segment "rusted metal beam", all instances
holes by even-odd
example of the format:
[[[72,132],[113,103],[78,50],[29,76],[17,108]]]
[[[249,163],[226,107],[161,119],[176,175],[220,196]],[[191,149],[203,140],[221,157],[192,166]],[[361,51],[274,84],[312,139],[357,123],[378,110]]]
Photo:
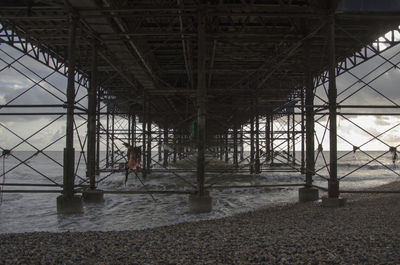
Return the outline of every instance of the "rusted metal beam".
[[[164,150],[163,157],[163,166],[166,167],[168,166],[168,158],[169,154],[168,145],[169,134],[168,132],[169,130],[168,125],[169,124],[165,123],[163,128],[163,132],[164,136],[163,137],[163,152]]]
[[[304,56],[303,63],[305,71],[305,78],[304,76],[305,84],[305,104],[306,126],[306,183],[307,187],[311,187],[313,180],[312,180],[315,170],[315,157],[314,149],[315,151],[314,140],[314,86],[313,79],[310,67],[308,67],[308,59],[310,55],[310,46],[306,44],[310,42],[306,42],[303,47],[303,52]]]
[[[256,173],[255,172],[255,159],[254,136],[254,108],[252,108],[252,115],[250,118],[250,174]]]
[[[147,172],[150,172],[152,157],[152,153],[151,155],[152,149],[152,117],[150,114],[150,113],[147,113],[147,153],[147,163],[146,168]],[[150,112],[150,103],[148,100],[147,104],[147,108],[148,112]]]
[[[197,27],[198,33],[198,48],[197,91],[197,147],[198,151],[197,156],[197,174],[198,196],[204,196],[205,194],[204,184],[205,180],[205,160],[206,138],[206,97],[207,93],[206,80],[206,57],[207,53],[206,48],[206,13],[201,4],[198,11],[198,23]]]
[[[87,138],[87,175],[90,180],[90,188],[95,190],[96,186],[96,182],[95,180],[96,172],[96,115],[97,99],[96,95],[97,85],[97,47],[96,43],[93,43],[92,60],[91,80],[90,85],[88,91],[88,107]]]
[[[255,172],[256,174],[260,174],[261,172],[260,153],[260,135],[259,118],[260,120],[258,109],[258,102],[256,99],[255,114]]]
[[[265,161],[266,162],[270,161],[271,157],[271,143],[270,139],[271,139],[270,127],[271,121],[271,116],[269,115],[267,115],[265,123],[265,141],[266,141],[265,145],[266,151],[265,149],[266,154]]]
[[[329,129],[330,157],[329,156],[330,163],[330,175],[328,183],[328,198],[337,198],[339,195],[339,182],[337,176],[337,109],[336,100],[337,96],[336,79],[336,70],[335,37],[335,18],[333,14],[328,15],[328,25],[327,30],[328,38],[329,66],[328,64],[329,72],[329,88],[328,92],[329,98]]]
[[[75,165],[74,133],[74,115],[75,93],[75,74],[76,52],[76,41],[75,37],[77,29],[77,19],[70,13],[69,22],[69,31],[68,56],[68,68],[67,91],[67,108],[66,131],[66,145],[64,149],[64,160],[63,183],[64,184],[63,191],[63,195],[71,199],[74,193]]]
[[[238,127],[236,123],[234,124],[233,133],[233,163],[235,168],[238,168]]]

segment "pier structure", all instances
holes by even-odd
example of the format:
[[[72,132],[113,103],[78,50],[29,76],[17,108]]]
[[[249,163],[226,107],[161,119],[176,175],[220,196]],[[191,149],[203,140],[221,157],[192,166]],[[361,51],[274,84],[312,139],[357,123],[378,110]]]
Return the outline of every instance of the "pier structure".
[[[3,192],[49,192],[62,193],[57,199],[58,211],[62,213],[82,211],[82,195],[86,202],[102,202],[105,194],[175,193],[188,195],[192,212],[206,212],[211,210],[210,190],[230,188],[299,187],[299,200],[303,202],[317,200],[321,189],[328,192],[323,201],[324,206],[339,206],[344,204],[339,194],[356,191],[340,189],[340,180],[371,163],[379,163],[397,176],[396,171],[379,161],[381,157],[398,151],[382,136],[396,128],[398,123],[377,134],[356,123],[352,117],[394,117],[399,114],[399,101],[374,84],[376,80],[398,67],[399,21],[400,8],[396,3],[346,0],[340,1],[218,1],[117,1],[70,0],[66,1],[6,1],[0,5],[0,64],[1,83],[10,84],[21,78],[27,81],[19,88],[1,93],[0,115],[6,119],[0,123],[2,130],[18,140],[15,144],[1,143],[2,157],[11,156],[19,162],[5,174],[24,165],[50,183],[3,183]],[[144,179],[158,172],[169,172],[187,186],[181,190],[101,190],[97,187],[112,174],[124,172],[127,158],[125,145],[141,147],[141,172]],[[299,182],[236,186],[220,182],[220,176],[234,174],[261,174],[275,172],[298,173]],[[62,180],[46,175],[28,162],[39,154],[43,155],[62,169]],[[358,145],[338,133],[338,120],[343,119],[371,138]],[[338,163],[355,152],[361,152],[370,159],[354,170],[338,173]],[[14,126],[13,119],[35,117],[42,126],[22,135]],[[62,121],[64,129],[62,135],[40,145],[32,139]],[[372,70],[362,75],[353,72],[359,65],[378,58],[381,62]],[[386,150],[372,157],[364,147],[377,140]],[[63,145],[64,155],[62,164],[46,153],[59,145]],[[376,93],[382,100],[373,104],[359,96],[365,90]],[[25,147],[35,151],[31,156],[22,158],[13,152]],[[337,77],[350,76],[354,83],[337,86]],[[352,151],[338,156],[338,144],[344,144]],[[228,167],[213,167],[210,159],[218,160]],[[315,177],[326,180],[326,186],[314,185]],[[191,166],[179,167],[179,161],[190,160]],[[189,179],[185,173],[194,171],[197,179]],[[25,186],[33,189],[8,189],[9,186]],[[316,169],[317,160],[322,158],[324,166]],[[39,96],[37,100],[29,100],[29,93]],[[37,187],[52,187],[40,191]]]

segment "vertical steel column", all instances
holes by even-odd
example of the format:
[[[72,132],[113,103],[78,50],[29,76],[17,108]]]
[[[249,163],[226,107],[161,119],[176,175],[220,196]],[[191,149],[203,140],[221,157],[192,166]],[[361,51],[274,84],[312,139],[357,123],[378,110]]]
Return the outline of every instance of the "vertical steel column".
[[[260,169],[260,157],[259,140],[259,122],[258,107],[256,103],[256,111],[255,128],[255,137],[256,135],[255,142],[255,173],[258,174],[261,172]]]
[[[338,198],[339,194],[339,183],[337,177],[337,131],[336,114],[337,116],[336,107],[337,90],[336,87],[336,75],[335,70],[336,66],[335,43],[335,24],[334,11],[329,16],[328,28],[329,60],[329,88],[328,92],[329,96],[329,103],[330,135],[330,178],[328,182],[328,198]]]
[[[206,84],[206,34],[205,30],[206,26],[206,13],[200,4],[198,12],[198,66],[197,89],[197,133],[197,147],[198,151],[197,162],[197,173],[198,195],[203,197],[205,194],[204,184],[205,178],[205,168],[206,126],[206,96],[207,98]]]
[[[190,140],[188,136],[185,136],[184,141],[185,139],[185,144],[183,150],[184,155],[183,156],[184,158],[188,157],[190,152],[191,152],[191,150],[190,146],[186,145],[190,142]]]
[[[147,165],[147,152],[146,144],[147,146],[146,137],[146,125],[147,119],[146,121],[147,116],[146,99],[145,95],[144,97],[143,104],[142,124],[142,171],[143,177],[147,176],[146,175]]]
[[[147,161],[146,159],[147,164],[146,167],[148,172],[150,172],[151,163],[152,159],[151,160],[152,156],[151,152],[152,150],[152,122],[150,112],[150,101],[147,101],[147,115],[146,115],[148,119],[147,120]]]
[[[241,125],[240,138],[240,161],[243,161],[244,159],[244,149],[243,134],[243,125]]]
[[[218,136],[218,144],[219,154],[219,158],[222,162],[223,158],[223,141],[222,134],[221,134],[219,135]]]
[[[168,166],[168,128],[166,123],[164,126],[164,140],[163,138],[164,147],[163,164],[165,167]]]
[[[132,137],[131,135],[132,142],[132,146],[135,147],[136,145],[136,136],[137,138],[136,129],[136,115],[132,115],[132,122],[131,127],[132,125],[131,131]]]
[[[291,110],[287,109],[287,138],[287,162],[289,165],[290,161],[290,139],[291,141],[290,136],[290,111]]]
[[[97,46],[94,41],[92,47],[91,76],[90,85],[88,91],[88,112],[87,135],[88,139],[87,146],[87,175],[90,181],[90,189],[96,189],[95,176],[95,171],[96,163],[95,165],[96,145],[96,105],[97,105],[96,101],[97,79]]]
[[[295,113],[294,108],[293,106],[292,121],[292,152],[293,150],[292,157],[292,164],[295,165],[296,163],[296,150],[295,146],[296,142],[295,143],[296,139],[295,120]]]
[[[271,120],[270,116],[267,116],[266,119],[265,126],[266,144],[266,156],[265,160],[266,162],[270,161],[271,155],[271,151],[270,134],[270,120]]]
[[[96,129],[96,167],[95,174],[98,175],[100,174],[100,129],[101,121],[100,110],[101,112],[100,105],[100,91],[98,88],[96,96],[97,98],[97,102]]]
[[[187,146],[189,142],[187,135],[184,133],[182,133],[181,140],[182,140],[181,145],[182,143],[182,159],[185,159],[188,155],[188,148]]]
[[[234,125],[233,138],[233,159],[234,167],[237,168],[238,168],[238,146],[237,142],[238,138],[238,134],[237,125],[235,121]]]
[[[228,142],[229,134],[229,128],[225,135],[224,140],[225,140],[224,144],[225,156],[225,162],[228,163],[229,161],[229,146]]]
[[[310,188],[312,184],[312,180],[315,170],[315,155],[314,151],[315,147],[314,142],[314,112],[313,108],[314,102],[314,89],[313,78],[312,74],[308,65],[310,60],[310,43],[305,41],[304,48],[304,57],[305,81],[305,86],[306,94],[305,99],[306,111],[305,116],[306,114],[306,186]]]
[[[176,163],[177,155],[177,149],[176,144],[177,146],[177,140],[176,142],[177,138],[176,129],[173,129],[173,151],[174,149],[173,153],[174,151],[173,156],[173,162]]]
[[[109,168],[109,151],[110,153],[109,146],[109,117],[110,115],[109,108],[107,105],[107,112],[106,117],[107,115],[106,126],[106,168]]]
[[[180,159],[184,159],[186,158],[187,150],[187,146],[186,146],[188,141],[185,134],[181,134],[181,144],[180,142],[181,146],[181,150],[182,158]]]
[[[174,158],[174,162],[177,162],[175,161],[180,160],[180,151],[179,147],[180,143],[180,139],[178,130],[175,127],[174,132],[173,138],[174,140],[174,153],[175,151]]]
[[[254,172],[254,137],[254,113],[252,113],[252,115],[250,119],[250,174],[253,174]]]
[[[115,142],[115,108],[113,107],[112,113],[111,124],[112,128],[111,126],[111,163],[112,169],[115,165],[114,162]]]
[[[178,159],[181,160],[183,159],[182,140],[182,135],[181,130],[177,130],[178,139],[177,140],[177,147],[178,155]]]
[[[128,123],[128,130],[127,135],[128,133],[127,138],[128,136],[127,142],[128,140],[128,145],[133,146],[133,144],[131,142],[131,118],[130,111],[127,115]]]
[[[69,28],[68,55],[68,67],[67,100],[66,134],[66,147],[64,148],[63,175],[63,195],[69,198],[72,198],[74,191],[74,187],[75,175],[74,170],[75,164],[74,135],[74,114],[75,92],[75,81],[76,43],[76,39],[77,19],[71,14],[69,18],[70,19]]]
[[[305,114],[305,104],[304,95],[305,89],[306,77],[304,77],[304,85],[302,89],[301,90],[301,174],[305,174],[305,139],[304,134],[305,126],[304,122]]]
[[[218,135],[219,139],[218,141],[219,155],[219,159],[222,161],[224,158],[224,150],[222,149],[223,145],[222,142],[223,144],[222,134]]]
[[[159,126],[158,135],[158,161],[161,162],[162,160],[162,148],[161,150],[162,142],[162,134],[161,129]]]
[[[270,135],[271,133],[270,142],[271,146],[270,148],[271,152],[270,150],[271,158],[270,156],[271,164],[272,166],[274,162],[274,154],[275,156],[274,151],[274,127],[273,118],[271,115],[270,124],[271,124],[270,127]]]

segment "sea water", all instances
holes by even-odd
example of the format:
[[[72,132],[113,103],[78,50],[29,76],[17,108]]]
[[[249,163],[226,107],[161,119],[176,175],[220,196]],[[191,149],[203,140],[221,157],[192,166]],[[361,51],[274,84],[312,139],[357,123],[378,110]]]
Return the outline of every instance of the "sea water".
[[[297,198],[298,187],[281,187],[277,188],[237,188],[220,190],[216,189],[211,190],[211,195],[213,199],[213,209],[211,213],[193,214],[188,213],[188,195],[153,195],[155,201],[149,194],[131,195],[105,194],[105,202],[98,204],[84,204],[84,212],[80,214],[66,215],[57,214],[56,207],[56,198],[59,193],[1,193],[2,201],[0,207],[0,233],[15,233],[41,231],[61,232],[66,231],[101,231],[143,229],[191,221],[220,218],[243,212],[287,202],[295,202]],[[397,167],[397,161],[393,164],[391,153],[377,152],[366,153],[358,152],[339,152],[338,157],[345,156],[338,161],[338,177],[344,177],[340,183],[341,189],[361,189],[377,186],[399,179],[400,168]],[[1,182],[10,183],[40,183],[45,184],[62,183],[62,167],[63,153],[55,151],[37,155],[33,152],[17,152],[1,161]],[[105,178],[99,185],[99,189],[110,190],[133,190],[137,189],[164,190],[187,190],[191,188],[178,179],[174,174],[166,172],[161,173],[154,168],[156,172],[150,174],[144,179],[145,189],[135,174],[130,174],[126,185],[124,172],[115,172],[108,177],[106,171],[96,178],[100,179]],[[225,185],[255,185],[285,183],[291,184],[304,182],[304,176],[297,172],[264,172],[258,175],[253,175],[244,172],[236,174],[227,174],[217,177],[218,184]],[[317,159],[316,168],[318,174],[314,178],[314,184],[327,188],[327,182],[324,178],[329,175],[324,161],[329,161],[329,154],[325,152],[316,155]],[[84,182],[85,178],[85,168],[83,158],[79,159],[80,154],[76,152],[77,176],[76,183]],[[20,187],[2,186],[4,190],[16,189],[21,190],[26,189],[55,190],[57,187]],[[195,174],[178,172],[178,174],[191,182],[196,183]],[[296,153],[297,160],[301,153]]]

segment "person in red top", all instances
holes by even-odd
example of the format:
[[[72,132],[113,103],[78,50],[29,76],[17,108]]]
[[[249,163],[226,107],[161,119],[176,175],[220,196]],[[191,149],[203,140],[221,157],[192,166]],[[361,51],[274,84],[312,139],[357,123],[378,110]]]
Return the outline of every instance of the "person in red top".
[[[141,163],[141,151],[140,147],[133,147],[129,145],[125,144],[124,145],[128,147],[127,154],[128,158],[128,162],[126,164],[125,169],[126,173],[125,184],[126,184],[128,178],[129,172],[129,170],[135,170],[140,169]]]

